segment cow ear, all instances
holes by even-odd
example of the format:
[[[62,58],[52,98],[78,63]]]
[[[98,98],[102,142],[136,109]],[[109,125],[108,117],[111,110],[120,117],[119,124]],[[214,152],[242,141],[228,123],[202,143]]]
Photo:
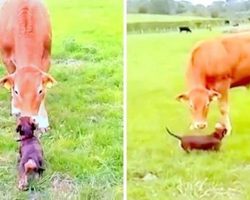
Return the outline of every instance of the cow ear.
[[[210,101],[214,101],[219,99],[220,97],[221,99],[221,94],[220,93],[213,90],[210,90],[209,93],[209,97]]]
[[[13,76],[12,75],[8,75],[0,79],[0,85],[1,85],[7,89],[10,90],[13,86],[13,81],[14,83],[13,78]]]
[[[48,88],[50,88],[57,83],[55,79],[50,75],[46,73],[44,73],[42,79],[42,81],[43,85],[47,87]]]
[[[184,93],[179,95],[176,97],[176,100],[181,101],[185,101],[189,100],[188,94]]]

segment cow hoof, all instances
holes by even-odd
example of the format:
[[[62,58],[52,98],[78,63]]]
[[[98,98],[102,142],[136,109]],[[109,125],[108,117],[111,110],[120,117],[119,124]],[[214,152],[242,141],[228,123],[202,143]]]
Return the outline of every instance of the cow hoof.
[[[51,128],[47,127],[45,128],[40,128],[38,129],[39,133],[43,134],[44,133],[48,132],[50,129]]]
[[[217,122],[219,123],[216,123],[215,128],[221,129],[219,128],[224,128],[224,127],[221,123]]]

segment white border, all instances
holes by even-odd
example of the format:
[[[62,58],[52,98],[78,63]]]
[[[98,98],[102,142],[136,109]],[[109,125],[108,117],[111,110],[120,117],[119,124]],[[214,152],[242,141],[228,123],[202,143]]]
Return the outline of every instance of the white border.
[[[123,199],[126,200],[127,200],[127,3],[126,5],[127,0],[123,0]]]

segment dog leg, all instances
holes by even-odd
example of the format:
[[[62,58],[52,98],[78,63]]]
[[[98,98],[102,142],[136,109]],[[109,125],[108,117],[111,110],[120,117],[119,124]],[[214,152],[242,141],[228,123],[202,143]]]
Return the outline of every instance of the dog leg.
[[[19,168],[19,179],[18,188],[21,190],[27,190],[28,188],[28,178],[26,174],[22,163],[20,163]]]

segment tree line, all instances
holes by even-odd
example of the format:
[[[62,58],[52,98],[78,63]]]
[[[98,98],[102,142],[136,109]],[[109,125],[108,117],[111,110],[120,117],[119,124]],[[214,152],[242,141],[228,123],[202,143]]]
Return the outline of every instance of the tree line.
[[[138,13],[161,14],[191,14],[199,16],[216,18],[219,17],[237,17],[235,18],[250,16],[250,1],[242,0],[214,1],[210,6],[205,6],[201,4],[197,4],[195,5],[188,1],[163,0],[127,0],[128,9],[128,13]]]

